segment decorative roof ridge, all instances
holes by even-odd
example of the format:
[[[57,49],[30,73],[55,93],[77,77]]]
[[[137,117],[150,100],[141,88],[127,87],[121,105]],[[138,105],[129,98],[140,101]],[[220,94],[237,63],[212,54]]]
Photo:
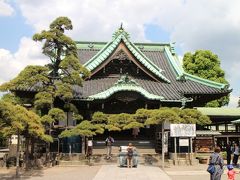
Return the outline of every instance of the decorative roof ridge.
[[[170,51],[168,47],[165,46],[164,48],[164,52],[167,57],[167,59],[177,77],[176,79],[178,80],[179,78],[180,80],[183,75],[183,70],[179,67]]]
[[[164,50],[165,53],[167,57],[168,61],[175,73],[177,77],[175,78],[178,80],[183,80],[183,81],[187,80],[191,80],[202,84],[207,86],[219,89],[224,89],[228,88],[228,84],[225,84],[221,83],[206,79],[199,77],[198,76],[187,73],[176,63],[176,61],[170,51],[169,48],[165,47]]]
[[[99,51],[101,49],[97,48],[82,48],[77,50],[79,50],[79,51],[83,50],[94,51]]]
[[[170,48],[171,44],[172,43],[168,43],[166,42],[167,43],[163,43],[147,42],[134,42],[132,43],[136,46],[142,45],[147,46],[169,46]],[[89,43],[95,44],[99,44],[104,45],[108,43],[109,42],[103,41],[75,41],[76,44],[91,44]]]
[[[89,60],[84,64],[85,67],[91,71],[93,70],[107,58],[115,49],[120,42],[123,41],[127,47],[138,60],[149,70],[154,74],[160,78],[168,83],[170,83],[170,80],[169,80],[163,75],[161,73],[162,70],[147,58],[135,45],[128,40],[129,36],[127,32],[126,32],[122,29],[120,29],[116,31],[113,36],[113,40],[108,43],[96,54]]]
[[[120,84],[120,86],[124,84],[132,85],[135,86],[139,86],[139,85],[134,79],[130,79],[128,76],[128,74],[121,76],[119,80],[113,85],[115,86],[119,86]]]
[[[163,102],[178,102],[182,103],[183,101],[183,99],[169,99],[167,100],[160,100]],[[191,102],[194,100],[191,98],[189,99],[187,99],[185,103],[187,102]]]
[[[107,42],[103,41],[75,41],[76,44],[87,44],[91,43],[96,44],[107,44]]]
[[[126,75],[125,75],[121,77],[113,86],[106,90],[96,94],[92,95],[88,97],[88,100],[103,99],[105,99],[109,97],[115,93],[122,91],[131,91],[136,92],[140,94],[146,98],[152,100],[160,100],[160,101],[164,99],[164,97],[149,93],[148,91],[143,88],[137,83],[132,79],[131,79]]]

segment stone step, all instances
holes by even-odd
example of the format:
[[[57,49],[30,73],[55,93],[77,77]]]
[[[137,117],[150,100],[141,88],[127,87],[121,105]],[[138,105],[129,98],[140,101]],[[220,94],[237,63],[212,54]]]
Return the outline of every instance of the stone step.
[[[191,161],[188,159],[178,159],[175,161],[176,160],[171,160],[169,159],[168,161],[170,165],[170,166],[175,165],[179,166],[194,165],[198,165],[199,164],[199,160],[198,159],[194,159]]]
[[[154,148],[155,144],[155,141],[151,140],[131,140],[133,141],[125,140],[115,140],[113,146],[119,147],[122,146],[128,146],[129,143],[131,143],[137,148],[146,149],[150,148]],[[105,148],[105,141],[103,140],[96,140],[94,141],[93,142],[93,147],[96,149],[101,148],[99,149]]]
[[[154,148],[147,148],[141,149],[143,148],[137,148],[137,152],[140,154],[156,154],[156,152]],[[107,150],[106,148],[103,148],[99,149],[93,149],[93,154],[106,154]],[[119,152],[119,147],[117,146],[113,146],[112,149],[112,154],[118,154]]]

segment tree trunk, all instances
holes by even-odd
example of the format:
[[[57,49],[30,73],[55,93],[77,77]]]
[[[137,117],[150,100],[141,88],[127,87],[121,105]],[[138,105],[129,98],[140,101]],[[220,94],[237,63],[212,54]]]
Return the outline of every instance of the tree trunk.
[[[26,142],[25,146],[26,144],[25,151],[25,156],[26,170],[30,169],[29,168],[29,138],[30,137],[26,136]]]
[[[30,159],[35,161],[33,161],[34,163],[34,167],[36,165],[35,162],[36,162],[35,159],[36,158],[35,155],[36,155],[35,150],[35,138],[33,137],[31,137],[31,147],[30,156],[34,159]]]

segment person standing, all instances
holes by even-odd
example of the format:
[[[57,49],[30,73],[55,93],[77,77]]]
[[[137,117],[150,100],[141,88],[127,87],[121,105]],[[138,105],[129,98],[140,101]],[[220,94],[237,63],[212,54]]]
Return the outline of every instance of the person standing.
[[[221,180],[221,175],[222,175],[224,170],[223,169],[224,163],[223,159],[220,155],[220,147],[216,147],[214,151],[214,153],[212,153],[209,160],[209,164],[213,164],[215,168],[215,172],[212,174],[210,174],[210,180]]]
[[[127,150],[127,166],[128,168],[132,168],[133,161],[133,157],[134,147],[133,148],[132,143],[129,143]]]
[[[237,164],[239,156],[239,145],[236,143],[235,143],[234,147],[234,151],[233,155],[234,153],[233,161],[233,165],[236,166],[237,166]]]
[[[110,136],[108,137],[107,137],[105,141],[107,149],[107,159],[110,159],[111,157],[112,150],[112,146],[114,142],[114,139]]]
[[[227,161],[227,165],[230,165],[231,161],[232,148],[231,143],[232,142],[228,142],[228,143],[226,147]]]
[[[140,129],[138,128],[133,128],[132,130],[132,134],[135,139],[136,139],[136,138],[138,135],[140,131]]]
[[[90,140],[88,137],[87,142],[87,156],[89,159],[91,155],[92,157],[93,151],[93,142],[92,137]]]

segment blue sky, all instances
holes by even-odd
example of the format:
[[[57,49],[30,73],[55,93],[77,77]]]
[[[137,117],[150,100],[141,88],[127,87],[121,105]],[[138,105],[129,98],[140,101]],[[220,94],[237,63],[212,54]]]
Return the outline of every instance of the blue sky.
[[[122,21],[124,27],[130,34],[132,41],[137,42],[176,42],[176,52],[182,57],[185,52],[193,52],[198,49],[207,49],[217,54],[221,60],[221,66],[225,70],[227,79],[233,89],[230,106],[236,107],[240,92],[240,85],[239,81],[240,75],[240,63],[239,59],[240,55],[240,15],[238,7],[240,7],[240,1],[236,0],[232,0],[230,4],[228,0],[203,0],[199,1],[189,0],[171,0],[167,1],[161,0],[140,0],[136,3],[125,0],[83,0],[79,1],[69,0],[44,0],[40,1],[34,0],[24,1],[18,0],[14,1],[0,0],[0,22],[1,26],[0,41],[0,83],[7,81],[13,77],[28,64],[44,64],[48,61],[41,53],[41,44],[30,40],[33,34],[47,28],[50,22],[58,16],[67,16],[73,21],[74,29],[69,34],[74,40],[107,41],[111,40],[112,33],[117,29]]]
[[[29,25],[25,23],[25,20],[23,16],[22,17],[19,11],[15,11],[17,12],[12,16],[5,17],[3,16],[1,17],[0,15],[0,19],[1,27],[5,27],[3,28],[1,28],[0,39],[1,39],[0,44],[0,48],[8,49],[9,50],[13,53],[17,51],[18,50],[21,37],[25,36],[30,37],[31,37],[34,32],[34,29]]]

